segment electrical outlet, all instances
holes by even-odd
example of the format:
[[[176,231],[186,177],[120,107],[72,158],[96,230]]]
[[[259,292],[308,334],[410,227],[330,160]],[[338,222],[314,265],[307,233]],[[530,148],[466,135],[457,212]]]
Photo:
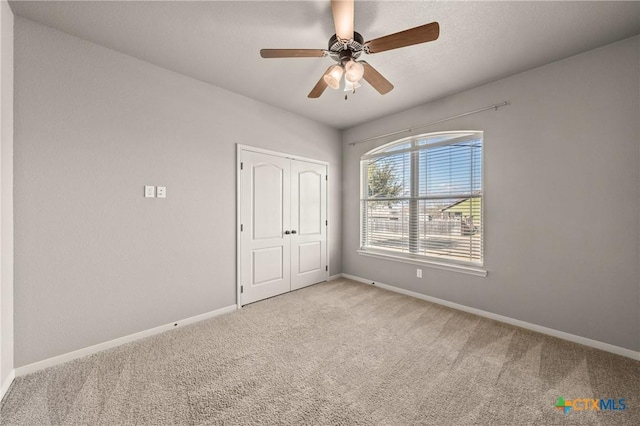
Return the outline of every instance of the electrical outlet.
[[[144,194],[145,198],[155,198],[155,187],[153,186],[144,186]]]
[[[422,269],[417,269],[416,271],[416,275],[418,278],[422,278]]]
[[[166,187],[162,186],[158,186],[157,189],[157,198],[166,198]]]

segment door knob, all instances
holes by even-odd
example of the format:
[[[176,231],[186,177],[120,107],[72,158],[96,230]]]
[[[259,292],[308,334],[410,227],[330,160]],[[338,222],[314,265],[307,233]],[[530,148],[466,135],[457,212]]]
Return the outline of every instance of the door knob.
[[[284,232],[285,235],[289,235],[290,234],[290,230],[289,232],[288,230]]]
[[[296,230],[292,230],[291,233],[292,234],[296,234],[297,233]]]

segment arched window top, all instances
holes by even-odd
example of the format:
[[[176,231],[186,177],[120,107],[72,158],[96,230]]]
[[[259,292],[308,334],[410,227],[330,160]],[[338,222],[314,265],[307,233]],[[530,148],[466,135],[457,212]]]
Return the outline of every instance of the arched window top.
[[[361,159],[364,160],[369,158],[382,156],[393,153],[407,152],[427,148],[443,145],[448,145],[458,143],[465,143],[476,140],[482,140],[482,131],[450,131],[448,132],[442,132],[428,133],[409,137],[394,141],[373,149],[362,155]]]

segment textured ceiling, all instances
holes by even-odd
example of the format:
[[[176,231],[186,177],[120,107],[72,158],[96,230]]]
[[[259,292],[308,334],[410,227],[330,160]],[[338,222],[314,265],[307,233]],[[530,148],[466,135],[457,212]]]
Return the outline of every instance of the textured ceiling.
[[[318,1],[146,2],[53,2],[13,1],[11,6],[15,14],[197,79],[339,128],[345,128],[418,105],[466,89],[623,39],[640,33],[640,2],[499,2],[355,1],[355,28],[367,40],[433,21],[440,22],[440,38],[433,42],[363,57],[395,85],[395,89],[382,97],[366,83],[345,102],[344,92],[328,89],[320,99],[308,99],[307,94],[332,61],[328,58],[262,59],[259,55],[260,48],[326,48],[329,37],[334,33],[329,0]],[[489,103],[501,100],[488,98]]]

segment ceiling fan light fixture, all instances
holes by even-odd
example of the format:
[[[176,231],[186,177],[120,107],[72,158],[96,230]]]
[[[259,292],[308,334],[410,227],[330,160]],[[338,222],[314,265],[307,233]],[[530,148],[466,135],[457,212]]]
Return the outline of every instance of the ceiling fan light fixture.
[[[339,65],[334,65],[323,77],[328,86],[334,89],[339,89],[340,84],[340,80],[344,72],[343,68]]]
[[[345,65],[345,80],[352,83],[356,83],[362,79],[364,74],[364,67],[361,63],[351,60],[349,60]]]

